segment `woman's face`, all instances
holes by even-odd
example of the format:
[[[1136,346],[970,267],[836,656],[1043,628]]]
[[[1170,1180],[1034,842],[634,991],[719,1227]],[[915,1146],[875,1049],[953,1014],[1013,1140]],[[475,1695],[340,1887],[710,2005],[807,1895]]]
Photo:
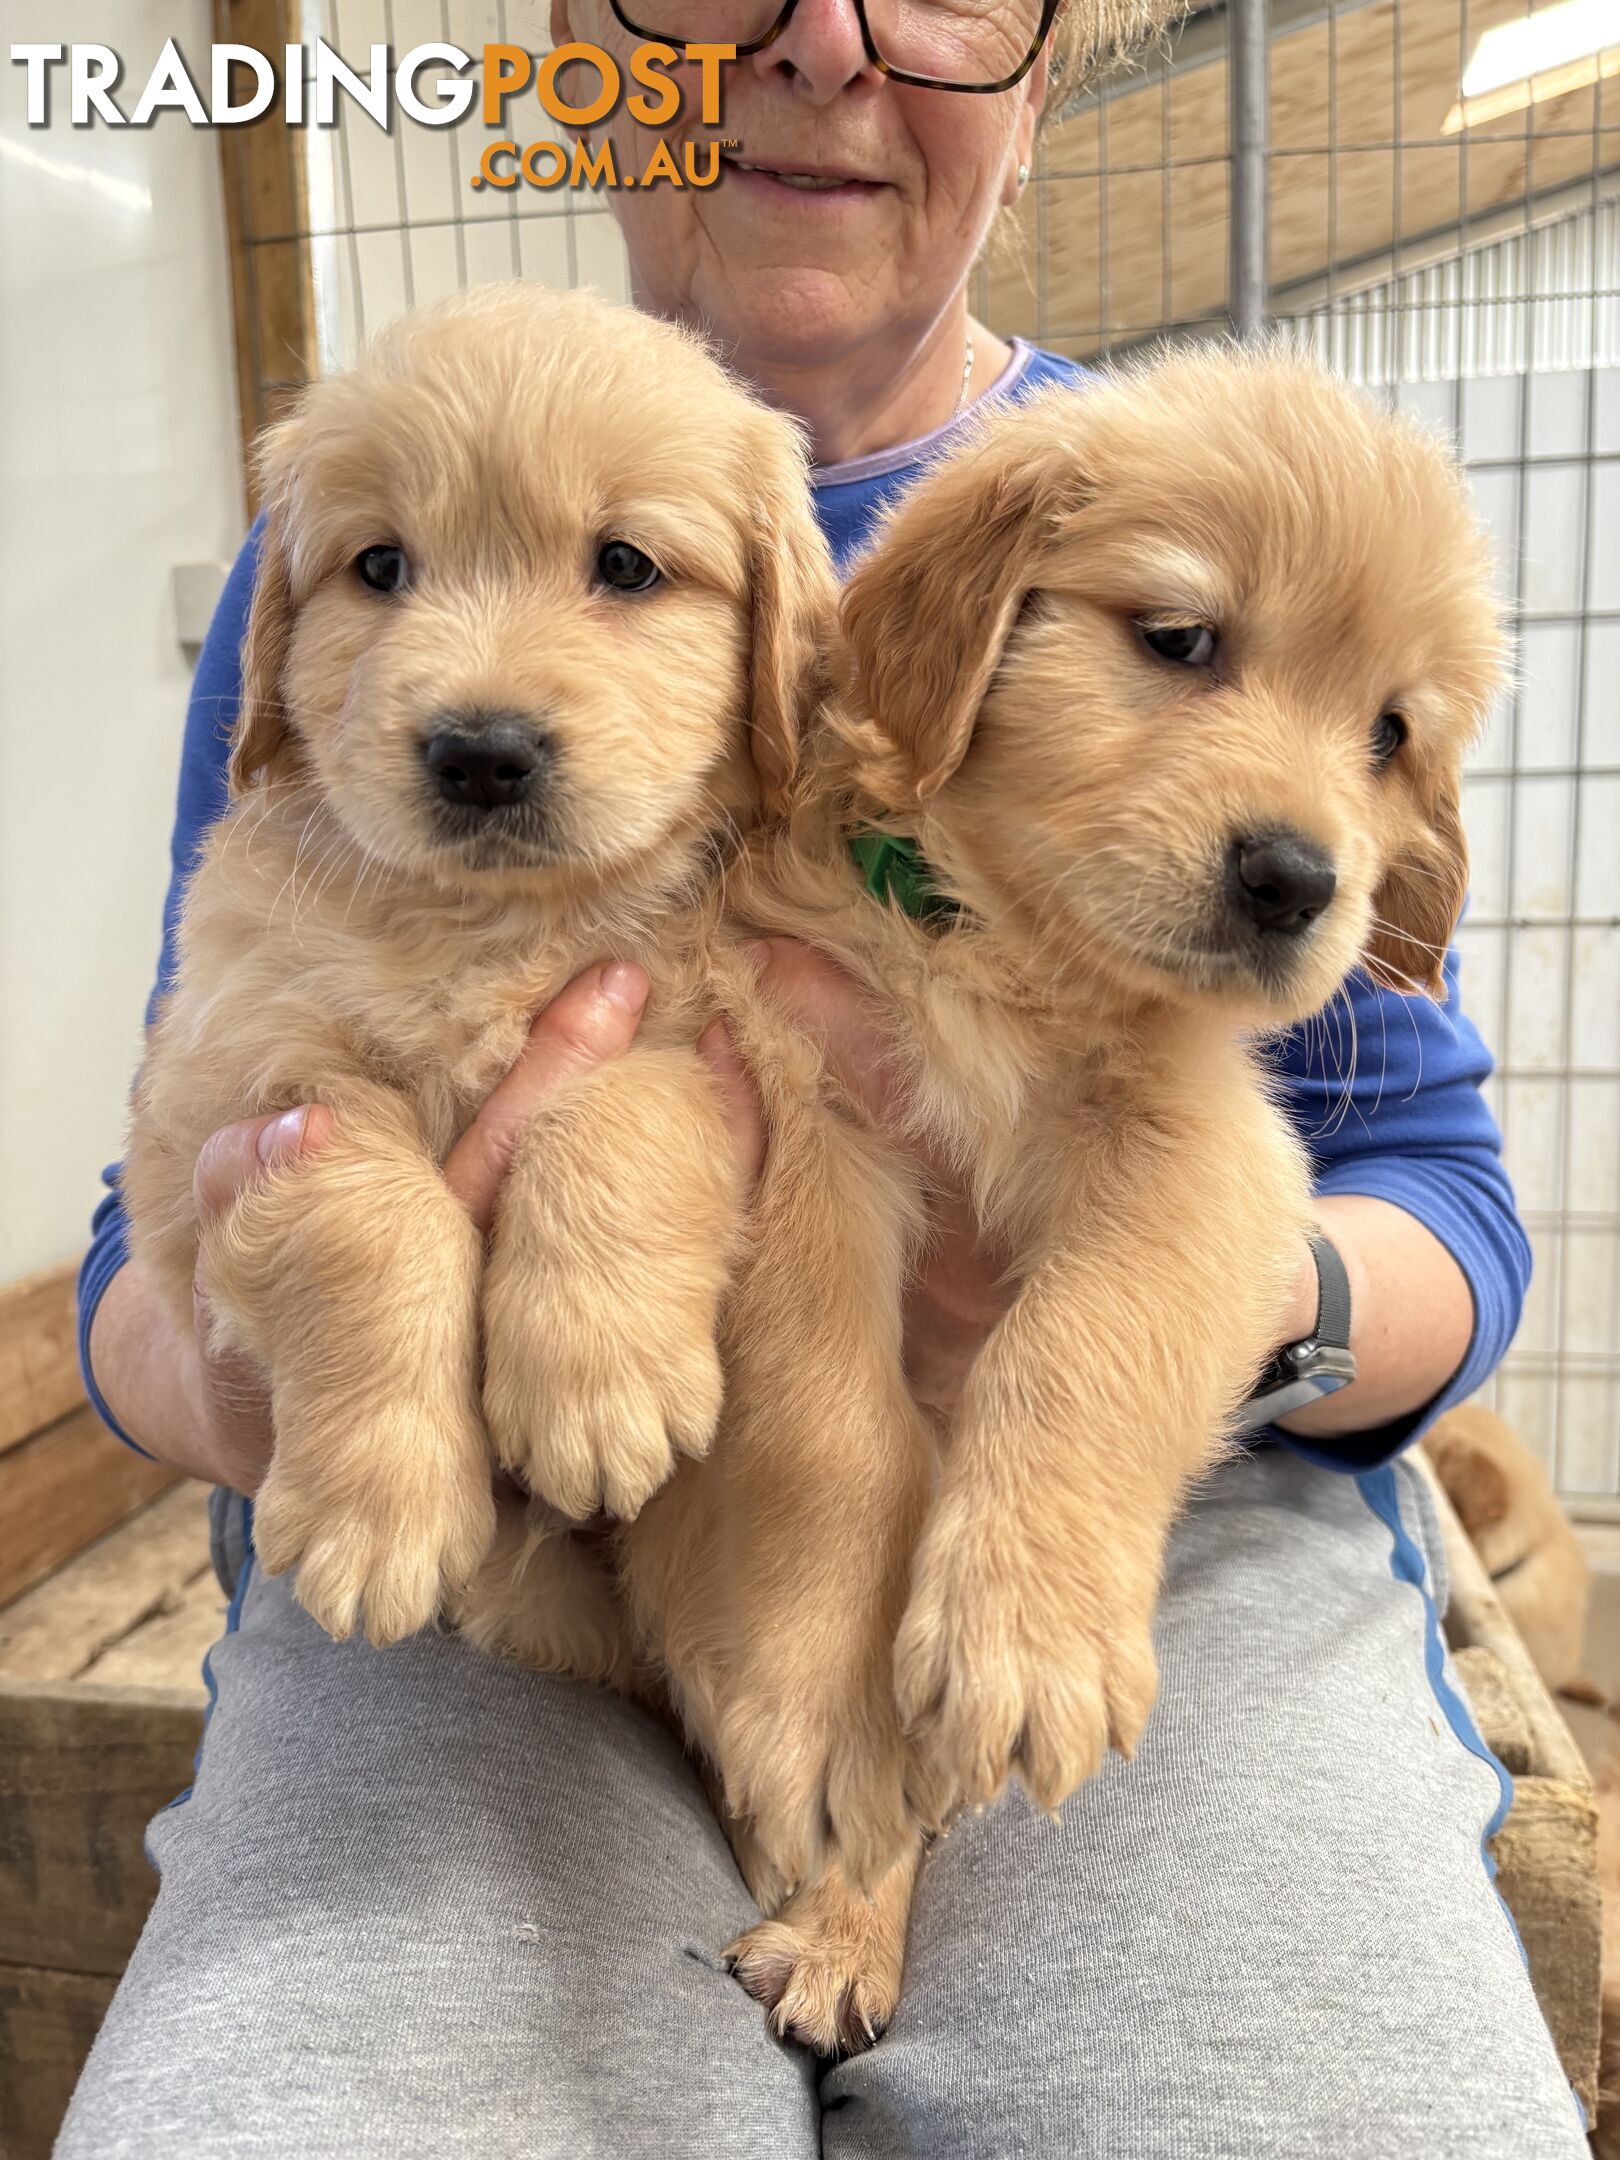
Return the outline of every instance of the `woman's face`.
[[[852,0],[801,0],[786,29],[770,47],[723,70],[722,123],[705,129],[698,118],[697,70],[683,67],[683,114],[665,134],[679,165],[681,139],[736,138],[722,177],[710,188],[614,189],[609,198],[625,235],[637,303],[659,314],[704,321],[733,350],[744,371],[822,366],[888,340],[919,341],[956,297],[998,208],[1016,198],[1018,165],[1029,162],[1045,79],[1044,57],[1016,89],[997,95],[964,95],[896,86],[867,63]],[[553,41],[576,39],[605,46],[624,64],[637,41],[617,23],[606,0],[553,0]],[[656,137],[622,111],[590,133],[611,139],[619,172],[642,170]],[[837,187],[808,189],[772,175],[783,173],[837,178]],[[640,0],[651,21],[657,0]]]

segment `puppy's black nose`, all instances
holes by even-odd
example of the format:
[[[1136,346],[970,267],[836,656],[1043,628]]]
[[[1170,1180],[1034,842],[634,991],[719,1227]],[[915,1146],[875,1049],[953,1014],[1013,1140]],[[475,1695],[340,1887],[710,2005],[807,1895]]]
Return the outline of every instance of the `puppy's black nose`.
[[[1337,885],[1335,866],[1323,849],[1296,833],[1283,832],[1240,839],[1232,844],[1234,898],[1239,909],[1262,932],[1299,936],[1332,900]]]
[[[442,714],[442,726],[423,741],[423,756],[443,801],[481,812],[527,802],[537,787],[550,754],[548,741],[530,724],[514,716],[495,716]]]

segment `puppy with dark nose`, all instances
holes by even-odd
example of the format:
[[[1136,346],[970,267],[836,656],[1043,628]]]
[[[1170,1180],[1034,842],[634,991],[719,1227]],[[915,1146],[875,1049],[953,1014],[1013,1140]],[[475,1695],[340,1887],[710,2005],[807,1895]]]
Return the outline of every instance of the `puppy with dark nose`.
[[[926,1201],[910,1165],[870,1133],[858,1197],[816,1250],[800,1224],[797,1279],[823,1281],[839,1304],[840,1390],[806,1371],[769,1428],[773,1462],[837,1462],[919,1528],[908,1579],[867,1595],[869,1632],[894,1643],[887,1727],[860,1695],[874,1758],[903,1730],[914,1834],[1020,1780],[1045,1809],[1140,1737],[1158,1682],[1150,1627],[1168,1530],[1191,1483],[1220,1458],[1235,1413],[1282,1332],[1313,1212],[1305,1150],[1273,1104],[1261,1048],[1266,1030],[1317,1013],[1358,964],[1399,991],[1436,996],[1467,876],[1457,798],[1462,758],[1502,672],[1503,644],[1481,536],[1459,472],[1443,447],[1299,361],[1200,350],[996,413],[895,506],[842,595],[842,698],[789,838],[762,842],[742,905],[762,927],[810,938],[853,974],[889,1028],[896,1088],[919,1158],[966,1168],[983,1234],[1019,1291],[967,1377],[950,1430],[939,1434],[906,1409],[900,1295]],[[739,1949],[744,1976],[783,2001],[871,1935],[871,1910],[832,1871]],[[855,1607],[846,1510],[788,1513],[762,1471],[745,1540],[779,1550],[781,1583],[839,1581]],[[874,903],[844,859],[852,822],[921,854],[926,918]],[[854,1853],[848,1772],[801,1787],[804,1820],[839,1794],[838,1856]],[[772,1639],[823,1654],[815,1613],[782,1603]],[[874,1891],[900,1937],[916,1843]]]
[[[432,1621],[452,1597],[465,1615],[496,1529],[497,1467],[569,1517],[636,1516],[678,1464],[709,1449],[723,1393],[715,1332],[741,1205],[730,1133],[694,1040],[721,997],[719,869],[750,828],[778,811],[817,697],[833,580],[811,512],[798,434],[733,383],[694,338],[588,296],[491,286],[392,324],[352,372],[315,383],[260,447],[265,513],[229,770],[233,800],[190,881],[181,928],[179,977],[155,1018],[137,1091],[126,1187],[136,1249],[188,1328],[200,1246],[219,1340],[251,1355],[269,1379],[276,1447],[255,1515],[256,1552],[332,1633],[390,1642]],[[519,1140],[488,1246],[437,1170],[519,1050],[534,1013],[584,967],[613,957],[644,967],[653,989],[635,1050]],[[331,1110],[335,1133],[318,1160],[261,1181],[220,1224],[198,1223],[191,1170],[207,1134],[229,1121],[312,1101]],[[596,1675],[611,1664],[591,1588],[560,1550],[551,1664]]]
[[[1234,840],[1228,858],[1235,874],[1229,897],[1240,922],[1261,937],[1296,938],[1303,935],[1333,899],[1338,875],[1327,852],[1299,834],[1285,832]]]
[[[446,714],[441,725],[423,744],[424,759],[437,799],[470,813],[469,823],[487,813],[517,810],[539,797],[552,747],[544,734],[519,716]]]

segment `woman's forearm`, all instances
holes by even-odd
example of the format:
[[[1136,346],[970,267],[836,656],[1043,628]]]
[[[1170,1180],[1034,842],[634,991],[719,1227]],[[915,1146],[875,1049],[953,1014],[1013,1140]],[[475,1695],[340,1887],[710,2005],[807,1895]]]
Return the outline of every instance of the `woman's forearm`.
[[[1317,1204],[1318,1221],[1343,1256],[1351,1287],[1353,1348],[1358,1376],[1353,1384],[1279,1421],[1285,1431],[1303,1436],[1332,1435],[1374,1429],[1421,1408],[1451,1379],[1467,1354],[1474,1330],[1473,1300],[1467,1279],[1448,1249],[1416,1218],[1392,1203],[1364,1195],[1322,1197]],[[1316,1315],[1313,1268],[1302,1282],[1300,1324],[1292,1340],[1308,1333]]]
[[[193,1331],[181,1329],[137,1262],[131,1260],[109,1282],[96,1309],[87,1354],[100,1391],[121,1428],[152,1456],[191,1476],[228,1483],[222,1449],[206,1412],[201,1358]]]

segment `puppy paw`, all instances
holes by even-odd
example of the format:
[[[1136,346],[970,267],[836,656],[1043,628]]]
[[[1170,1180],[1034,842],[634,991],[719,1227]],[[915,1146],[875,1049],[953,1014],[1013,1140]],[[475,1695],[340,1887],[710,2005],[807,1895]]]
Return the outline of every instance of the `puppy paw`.
[[[904,1914],[897,1925],[881,1905],[842,1893],[829,1895],[818,1884],[790,1900],[779,1917],[752,1928],[727,1947],[724,1956],[735,1977],[769,2012],[769,2023],[780,2038],[802,2044],[821,2057],[840,2057],[864,2051],[881,2036],[897,2007],[902,1979]]]
[[[1015,1770],[1035,1804],[1051,1812],[1101,1766],[1110,1747],[1132,1755],[1157,1692],[1157,1670],[1150,1638],[1152,1576],[1129,1583],[1110,1555],[1089,1544],[1072,1546],[1057,1570],[1010,1537],[973,1520],[966,1506],[941,1501],[918,1554],[912,1596],[898,1633],[894,1663],[896,1698],[911,1750],[905,1781],[911,1804],[927,1827],[938,1830],[958,1807],[993,1802]]]
[[[311,1447],[294,1455],[279,1445],[269,1475],[253,1506],[254,1553],[271,1575],[296,1569],[294,1592],[321,1628],[340,1641],[360,1630],[378,1647],[404,1639],[436,1620],[444,1603],[474,1578],[495,1532],[494,1501],[481,1439],[463,1467],[425,1462],[399,1445],[399,1427],[392,1425],[368,1443],[351,1429],[342,1448]]]
[[[607,1328],[601,1311],[577,1305],[553,1282],[514,1296],[511,1278],[486,1284],[484,1412],[500,1465],[564,1516],[580,1522],[601,1512],[630,1521],[672,1475],[680,1458],[706,1455],[720,1415],[724,1387],[711,1315],[643,1313],[628,1305],[615,1308]]]

